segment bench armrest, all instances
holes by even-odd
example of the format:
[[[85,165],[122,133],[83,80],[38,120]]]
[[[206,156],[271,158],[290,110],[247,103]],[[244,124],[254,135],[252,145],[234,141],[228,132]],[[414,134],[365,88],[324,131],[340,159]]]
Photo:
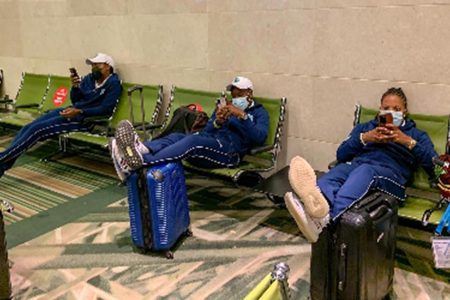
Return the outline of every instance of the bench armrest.
[[[90,117],[85,117],[82,122],[84,125],[88,126],[91,133],[109,136],[113,134],[109,125],[110,118],[105,116],[92,116]]]
[[[133,124],[133,127],[137,130],[152,130],[157,129],[162,127],[162,124],[157,124],[145,123],[144,126],[141,124]]]
[[[141,85],[136,85],[134,86],[130,88],[129,88],[127,92],[128,96],[132,96],[131,95],[135,90],[139,90],[142,94],[143,88]]]
[[[257,154],[262,152],[266,152],[273,149],[273,145],[266,145],[258,147],[257,147],[250,149],[249,153],[252,155]]]
[[[15,109],[26,108],[38,108],[39,106],[39,104],[35,103],[33,104],[23,104],[15,105]]]
[[[89,117],[85,117],[83,120],[83,123],[97,124],[101,124],[108,123],[109,121],[109,117],[103,116],[93,116]]]

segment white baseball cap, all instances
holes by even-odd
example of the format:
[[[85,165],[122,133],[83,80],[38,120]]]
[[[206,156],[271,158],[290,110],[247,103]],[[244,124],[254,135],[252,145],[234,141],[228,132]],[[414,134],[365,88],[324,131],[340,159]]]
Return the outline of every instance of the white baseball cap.
[[[86,64],[91,65],[94,63],[105,63],[114,68],[114,61],[111,56],[108,55],[103,53],[97,53],[95,57],[86,59]]]
[[[251,81],[248,78],[240,76],[238,76],[233,79],[233,81],[225,88],[229,91],[231,91],[231,89],[233,86],[239,89],[249,89],[253,90],[253,85]]]

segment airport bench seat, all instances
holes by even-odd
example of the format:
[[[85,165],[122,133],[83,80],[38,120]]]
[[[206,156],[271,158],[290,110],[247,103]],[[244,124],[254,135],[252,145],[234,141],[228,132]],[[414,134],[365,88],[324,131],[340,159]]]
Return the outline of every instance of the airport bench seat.
[[[432,231],[438,223],[443,214],[443,210],[436,211],[431,215],[426,228],[422,224],[422,218],[425,211],[434,207],[436,203],[440,200],[440,195],[439,190],[431,186],[428,176],[421,167],[414,174],[413,179],[408,183],[406,191],[407,197],[403,205],[399,209],[399,222],[416,228],[425,229]],[[418,129],[427,132],[433,142],[436,150],[439,154],[448,153],[449,125],[449,115],[438,116],[418,114],[411,114],[409,117],[415,121]],[[285,167],[263,181],[255,187],[256,191],[264,193],[275,203],[282,203],[284,194],[292,190],[289,184],[288,177],[289,166]],[[379,110],[365,108],[357,104],[355,112],[354,125],[372,120],[376,115]],[[322,172],[317,172],[318,177]]]
[[[109,137],[113,136],[116,128],[120,121],[125,119],[129,120],[137,126],[141,125],[143,121],[147,124],[157,124],[162,105],[163,91],[162,85],[155,86],[147,85],[137,85],[133,83],[122,83],[123,89],[116,108],[111,117],[107,120],[100,120],[99,126],[95,129],[93,133],[81,132],[74,132],[63,135],[62,140],[62,144],[65,150],[71,143],[76,142],[103,148],[107,146]],[[132,91],[136,89],[141,89],[144,101],[141,103],[140,97],[131,96]],[[145,132],[137,130],[145,139]],[[142,111],[145,111],[144,120],[142,120]]]
[[[40,108],[48,93],[50,85],[50,75],[23,73],[22,76],[20,85],[17,93],[15,99],[9,100],[1,100],[0,103],[5,107],[12,107],[11,110],[4,109],[0,114],[0,126],[7,127],[20,128],[32,121],[40,115]]]
[[[255,101],[263,105],[268,112],[270,117],[269,132],[264,146],[251,149],[250,153],[246,155],[238,167],[233,168],[204,169],[192,165],[185,161],[183,163],[186,168],[200,172],[230,179],[239,184],[251,186],[256,185],[262,178],[261,173],[269,171],[275,166],[280,148],[286,109],[286,98],[275,99],[259,97],[255,97]],[[216,107],[216,100],[220,97],[220,93],[193,90],[173,87],[171,91],[170,103],[166,112],[167,118],[169,120],[175,109],[183,105],[187,105],[193,103],[197,103],[201,105],[206,113],[211,116]]]
[[[24,126],[48,111],[56,108],[68,106],[70,103],[70,98],[69,94],[71,85],[70,77],[24,73],[22,78],[22,82],[15,100],[11,104],[13,109],[0,113],[0,125],[20,128]],[[58,95],[62,92],[65,95]]]

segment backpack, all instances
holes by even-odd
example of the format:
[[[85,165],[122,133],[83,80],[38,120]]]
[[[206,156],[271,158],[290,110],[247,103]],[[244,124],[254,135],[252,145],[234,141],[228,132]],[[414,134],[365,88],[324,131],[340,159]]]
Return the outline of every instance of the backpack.
[[[437,185],[441,191],[441,193],[442,197],[450,199],[450,155],[446,154],[438,156],[438,160],[442,163],[435,167],[435,172],[438,178],[437,179],[438,182]]]
[[[192,133],[199,131],[205,127],[209,119],[208,115],[204,112],[202,107],[198,104],[190,104],[188,105],[179,107],[175,110],[171,120],[167,126],[161,134],[157,138],[163,137],[175,132],[183,133],[187,134]]]

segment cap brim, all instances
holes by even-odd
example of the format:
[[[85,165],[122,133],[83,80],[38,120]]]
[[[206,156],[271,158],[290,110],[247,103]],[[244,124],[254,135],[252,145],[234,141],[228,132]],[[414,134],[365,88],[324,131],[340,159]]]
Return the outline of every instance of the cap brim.
[[[86,64],[91,65],[94,63],[96,63],[91,59],[86,59],[85,63],[86,61]]]
[[[95,63],[101,63],[108,64],[108,63],[102,60],[103,61],[97,61],[93,59],[86,59],[86,64],[91,65]]]
[[[230,84],[226,86],[226,90],[228,91],[232,91],[231,90],[233,86],[234,85]]]

